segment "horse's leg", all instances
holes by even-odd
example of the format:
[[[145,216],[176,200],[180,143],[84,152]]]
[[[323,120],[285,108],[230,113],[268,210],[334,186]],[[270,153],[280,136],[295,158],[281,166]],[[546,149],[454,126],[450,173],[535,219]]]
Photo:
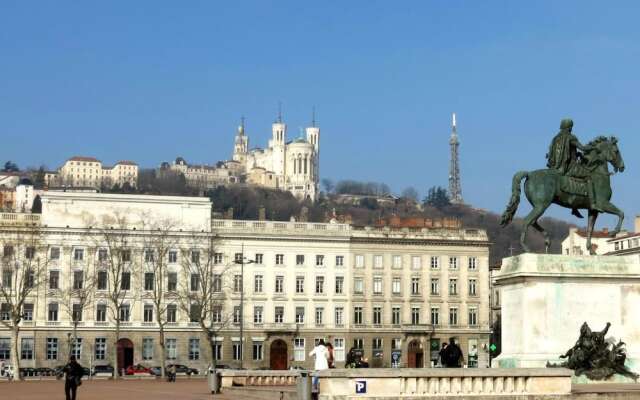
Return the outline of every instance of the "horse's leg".
[[[595,251],[593,249],[591,244],[592,234],[594,230],[596,220],[598,215],[598,211],[590,209],[589,208],[588,215],[587,238],[586,245],[587,251],[588,251],[590,255],[595,255]]]
[[[545,243],[545,253],[549,252],[550,243],[550,239],[549,234],[540,226],[537,220],[533,221],[532,226],[539,232],[543,235]]]
[[[528,246],[526,246],[525,241],[528,227],[532,226],[536,227],[538,218],[542,215],[548,206],[549,205],[542,205],[536,204],[533,209],[524,219],[523,228],[520,239],[522,248],[526,252],[530,252]],[[537,229],[540,228],[539,224]]]
[[[614,237],[620,232],[624,218],[624,212],[619,209],[613,204],[608,201],[602,204],[602,209],[607,213],[615,215],[619,218],[616,226],[614,230],[610,234],[611,237]]]

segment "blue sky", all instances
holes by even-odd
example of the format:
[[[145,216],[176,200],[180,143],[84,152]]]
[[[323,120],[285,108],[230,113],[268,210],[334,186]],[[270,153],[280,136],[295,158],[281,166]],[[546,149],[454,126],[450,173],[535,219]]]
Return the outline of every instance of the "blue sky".
[[[321,175],[337,180],[347,178],[388,182],[395,191],[413,185],[423,194],[429,186],[447,184],[451,112],[458,113],[463,198],[475,206],[501,212],[508,198],[512,173],[518,170],[544,168],[547,147],[563,116],[575,119],[575,133],[584,142],[602,133],[618,135],[628,171],[614,177],[614,200],[630,217],[638,213],[638,168],[634,162],[640,146],[639,96],[640,31],[637,25],[639,2],[539,1],[431,1],[217,2],[111,1],[107,2],[3,1],[0,6],[0,160],[13,159],[21,166],[45,164],[55,168],[72,155],[92,155],[108,163],[129,158],[148,168],[180,155],[193,162],[213,163],[230,156],[234,132],[241,115],[245,115],[252,146],[265,146],[280,100],[290,139],[309,123],[314,104],[321,129]],[[551,214],[576,222],[565,210],[554,209]]]

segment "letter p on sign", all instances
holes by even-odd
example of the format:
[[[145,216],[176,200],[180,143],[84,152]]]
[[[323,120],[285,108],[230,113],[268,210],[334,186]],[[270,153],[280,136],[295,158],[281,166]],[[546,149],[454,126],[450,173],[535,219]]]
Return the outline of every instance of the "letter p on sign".
[[[355,383],[355,390],[356,394],[366,394],[367,392],[367,384],[365,380],[356,380]]]

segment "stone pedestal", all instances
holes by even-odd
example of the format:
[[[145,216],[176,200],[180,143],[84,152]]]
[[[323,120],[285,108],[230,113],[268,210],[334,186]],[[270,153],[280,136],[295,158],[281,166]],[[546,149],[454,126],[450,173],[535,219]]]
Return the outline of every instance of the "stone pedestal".
[[[500,271],[495,278],[500,290],[501,310],[502,353],[492,365],[503,368],[521,368],[544,367],[547,361],[560,362],[559,356],[574,345],[579,336],[580,325],[586,321],[593,331],[601,331],[609,321],[612,325],[606,336],[625,341],[628,356],[627,366],[635,372],[640,372],[640,259],[637,255],[624,257],[608,256],[574,256],[531,254],[525,254],[518,256],[505,258]]]

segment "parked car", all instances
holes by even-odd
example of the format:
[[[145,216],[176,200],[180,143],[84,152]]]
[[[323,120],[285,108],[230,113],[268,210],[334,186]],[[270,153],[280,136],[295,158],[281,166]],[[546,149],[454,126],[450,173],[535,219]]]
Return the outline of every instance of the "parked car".
[[[161,367],[159,366],[153,366],[155,367],[150,367],[149,370],[150,373],[155,376],[160,376],[161,374]]]
[[[37,370],[34,368],[20,368],[20,375],[23,377],[37,376]]]
[[[138,365],[133,365],[126,368],[125,373],[127,375],[145,374],[146,375],[151,374],[150,369],[140,364],[136,364]]]
[[[96,365],[98,366],[94,366],[92,375],[94,376],[98,374],[106,374],[113,375],[114,370],[113,366],[109,365]]]
[[[53,376],[55,373],[53,369],[45,367],[39,367],[41,368],[36,368],[35,371],[38,376]]]
[[[196,368],[191,368],[184,365],[179,364],[175,364],[176,369],[176,374],[197,375],[199,374],[199,370],[195,369]],[[174,364],[170,364],[165,367],[168,371]]]

